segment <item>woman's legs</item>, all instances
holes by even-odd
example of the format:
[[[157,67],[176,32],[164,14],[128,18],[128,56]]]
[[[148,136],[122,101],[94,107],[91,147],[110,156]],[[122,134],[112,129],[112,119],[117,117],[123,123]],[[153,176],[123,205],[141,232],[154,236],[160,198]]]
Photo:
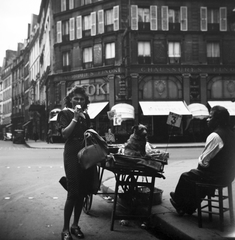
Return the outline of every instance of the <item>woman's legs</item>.
[[[78,226],[78,223],[80,218],[81,212],[83,207],[84,197],[82,194],[81,197],[80,195],[76,201],[74,208],[74,220],[72,226]]]
[[[71,216],[74,208],[75,202],[74,200],[69,200],[67,199],[65,203],[64,212],[64,221],[63,232],[69,232],[69,228]]]

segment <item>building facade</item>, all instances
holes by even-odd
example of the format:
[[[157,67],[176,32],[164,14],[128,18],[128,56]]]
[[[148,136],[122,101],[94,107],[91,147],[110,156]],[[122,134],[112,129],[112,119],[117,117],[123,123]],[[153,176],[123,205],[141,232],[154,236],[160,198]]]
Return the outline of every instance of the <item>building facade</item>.
[[[19,42],[18,47],[17,56],[13,61],[11,72],[12,76],[12,114],[11,118],[12,122],[12,124],[13,133],[15,129],[21,129],[23,124],[24,124],[24,77],[24,55],[23,44]]]
[[[86,86],[92,103],[103,102],[100,108],[100,112],[93,120],[94,125],[103,134],[112,123],[107,117],[107,112],[116,104],[125,102],[134,106],[135,112],[135,117],[133,121],[124,121],[121,126],[115,127],[115,134],[129,133],[130,126],[134,123],[141,122],[148,125],[151,140],[158,141],[167,141],[169,135],[186,137],[187,113],[183,117],[181,128],[173,129],[166,124],[167,116],[162,113],[166,103],[179,102],[172,111],[182,108],[182,104],[201,103],[206,105],[210,101],[231,101],[235,95],[234,66],[235,58],[233,57],[235,49],[234,11],[234,1],[180,1],[139,0],[119,1],[73,1],[63,0],[54,2],[54,35],[55,39],[54,50],[54,70],[50,77],[50,85],[46,88],[55,90],[54,96],[50,95],[54,100],[57,106],[63,107],[62,99],[70,88],[77,84]],[[196,127],[204,133],[205,123],[199,122]]]
[[[40,123],[40,134],[49,128],[48,118],[51,110],[64,107],[63,100],[69,90],[75,85],[85,85],[91,101],[88,111],[91,118],[93,127],[103,136],[110,127],[120,142],[124,141],[131,132],[131,126],[139,122],[148,125],[149,140],[153,142],[190,141],[204,141],[207,134],[206,119],[192,119],[192,115],[188,110],[187,105],[198,103],[205,105],[210,109],[215,103],[228,106],[231,116],[235,116],[235,108],[233,103],[235,98],[235,0],[189,0],[185,1],[161,0],[42,0],[39,13],[38,24],[38,35],[34,41],[38,41],[39,55],[39,66],[40,72],[35,79],[29,72],[29,81],[36,80],[38,96],[28,109],[38,113],[40,118],[45,120]],[[121,125],[117,125],[106,114],[119,103],[124,103],[134,107],[134,116],[130,119],[123,119]],[[179,127],[173,127],[167,124],[169,112],[177,113],[182,116],[182,121]],[[43,114],[36,108],[46,110]],[[29,69],[33,68],[30,59]]]

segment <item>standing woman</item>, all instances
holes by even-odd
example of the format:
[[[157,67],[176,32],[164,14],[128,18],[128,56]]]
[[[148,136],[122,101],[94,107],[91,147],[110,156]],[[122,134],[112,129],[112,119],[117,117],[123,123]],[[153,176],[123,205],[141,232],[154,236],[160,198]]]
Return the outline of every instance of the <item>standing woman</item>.
[[[92,191],[92,169],[83,170],[78,162],[77,154],[83,147],[84,132],[90,127],[90,118],[86,112],[87,106],[90,102],[84,88],[80,86],[75,86],[70,92],[65,99],[66,108],[61,111],[58,116],[59,129],[62,135],[66,140],[64,148],[64,166],[67,182],[67,198],[65,203],[64,212],[64,223],[63,230],[61,234],[62,240],[73,240],[71,233],[79,238],[84,238],[84,235],[81,230],[78,224],[82,209],[83,205],[84,197]],[[73,211],[74,213],[74,220],[70,229],[70,221]]]

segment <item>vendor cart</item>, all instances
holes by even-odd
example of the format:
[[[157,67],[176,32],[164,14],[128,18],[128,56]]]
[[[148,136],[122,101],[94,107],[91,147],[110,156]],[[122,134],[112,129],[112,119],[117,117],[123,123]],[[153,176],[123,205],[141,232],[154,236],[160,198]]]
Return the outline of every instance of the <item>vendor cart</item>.
[[[155,178],[165,178],[163,174],[164,166],[168,161],[157,159],[132,157],[120,154],[114,154],[110,153],[104,163],[103,161],[98,167],[99,180],[101,184],[104,170],[112,171],[115,176],[116,181],[114,193],[114,199],[111,217],[111,221],[110,230],[112,231],[114,228],[114,221],[120,219],[142,219],[150,217],[152,208],[155,180]],[[129,205],[133,207],[135,206],[135,201],[139,194],[138,190],[142,187],[149,188],[149,195],[147,208],[147,212],[145,216],[132,211],[133,209],[131,208],[126,215],[121,215],[117,214],[117,201],[120,190],[122,190],[123,195],[130,204]],[[92,194],[87,196],[85,200],[83,209],[85,213],[89,213],[92,203]]]

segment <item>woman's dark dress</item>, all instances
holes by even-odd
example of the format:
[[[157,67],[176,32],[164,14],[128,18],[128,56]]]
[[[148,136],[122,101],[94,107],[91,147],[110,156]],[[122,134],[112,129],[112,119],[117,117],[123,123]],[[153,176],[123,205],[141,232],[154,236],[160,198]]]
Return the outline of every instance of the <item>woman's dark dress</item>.
[[[77,154],[84,146],[83,137],[84,139],[84,133],[90,126],[90,120],[89,116],[85,113],[86,119],[80,117],[72,133],[66,141],[64,148],[64,167],[67,180],[68,199],[76,199],[80,195],[85,195],[92,192],[92,188],[94,168],[91,168],[87,170],[82,169],[78,161]],[[60,131],[68,126],[74,117],[74,113],[71,110],[67,109],[61,111],[58,116],[58,120],[59,126]]]

